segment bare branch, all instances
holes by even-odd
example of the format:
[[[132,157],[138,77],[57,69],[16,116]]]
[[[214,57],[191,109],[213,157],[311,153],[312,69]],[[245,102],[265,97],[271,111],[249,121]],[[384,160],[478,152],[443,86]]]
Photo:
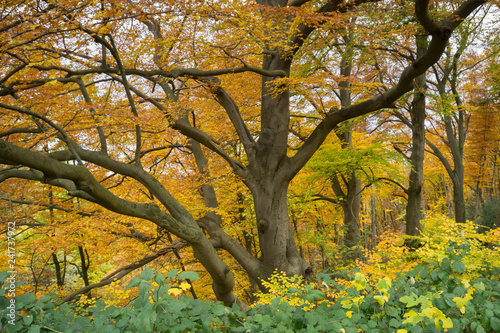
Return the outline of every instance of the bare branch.
[[[2,200],[17,204],[24,205],[34,205],[38,206],[45,207],[45,209],[54,209],[66,212],[74,212],[80,215],[90,217],[88,216],[93,216],[95,212],[76,211],[76,210],[65,208],[55,204],[49,204],[41,202],[37,202],[24,200],[18,200],[0,196],[0,200]]]
[[[75,299],[80,295],[86,293],[91,290],[97,288],[110,284],[122,278],[135,270],[144,266],[156,259],[169,253],[183,248],[189,245],[186,241],[179,240],[166,247],[152,254],[144,256],[144,257],[133,263],[119,268],[106,276],[100,282],[89,285],[82,288],[63,298],[58,302],[59,304],[71,301]]]

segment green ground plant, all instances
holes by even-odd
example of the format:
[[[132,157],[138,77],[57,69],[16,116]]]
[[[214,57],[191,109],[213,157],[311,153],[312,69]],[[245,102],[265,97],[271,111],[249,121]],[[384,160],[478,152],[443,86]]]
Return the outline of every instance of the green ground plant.
[[[418,265],[410,271],[392,278],[386,277],[373,281],[361,272],[349,273],[346,283],[340,283],[328,272],[320,273],[315,284],[306,284],[277,273],[268,284],[270,297],[265,295],[258,296],[264,304],[258,303],[247,312],[240,311],[237,306],[226,307],[219,302],[215,303],[198,300],[182,295],[182,284],[178,287],[171,287],[176,271],[164,275],[155,273],[150,269],[146,269],[129,283],[128,288],[138,288],[137,298],[126,307],[107,306],[103,301],[97,300],[83,312],[75,305],[57,303],[55,295],[46,295],[37,300],[31,293],[15,297],[16,319],[10,323],[5,310],[0,321],[4,331],[11,332],[235,332],[379,332],[415,333],[428,332],[500,332],[500,281],[496,279],[500,272],[498,268],[488,267],[475,269],[478,276],[469,281],[465,276],[467,269],[463,260],[470,252],[470,246],[449,241],[442,260]],[[10,302],[4,288],[0,292],[0,307],[6,310]],[[7,272],[3,272],[0,278],[4,283],[8,276]],[[189,279],[196,279],[196,273],[189,272]]]

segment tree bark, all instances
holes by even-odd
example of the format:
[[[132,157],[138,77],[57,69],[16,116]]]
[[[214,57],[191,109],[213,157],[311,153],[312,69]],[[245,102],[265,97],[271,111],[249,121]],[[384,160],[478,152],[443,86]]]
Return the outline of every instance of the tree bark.
[[[361,209],[361,182],[356,173],[359,170],[352,170],[347,176],[343,176],[342,179],[345,186],[345,192],[342,188],[338,175],[333,178],[332,187],[338,198],[341,199],[344,218],[344,245],[350,249],[347,258],[352,259],[357,257],[360,253],[358,248],[361,234],[359,216]],[[354,34],[351,32],[342,37],[346,46],[343,53],[340,64],[340,73],[347,80],[342,80],[339,84],[339,92],[341,107],[346,108],[350,106],[352,102],[349,79],[352,74],[352,68],[354,53],[352,42]],[[353,129],[353,123],[345,125],[340,131],[336,131],[337,136],[340,140],[342,149],[353,149],[353,139],[352,135]]]
[[[409,186],[407,190],[408,200],[406,208],[406,227],[405,234],[412,236],[419,236],[420,224],[422,217],[423,175],[423,166],[425,150],[425,136],[426,100],[425,96],[426,82],[426,77],[425,73],[415,78],[415,90],[411,107],[412,139],[412,151],[410,159],[411,165],[411,169],[409,179]],[[417,58],[421,56],[426,50],[427,37],[421,36],[417,38]]]
[[[90,266],[90,260],[88,254],[88,253],[82,246],[78,246],[78,249],[81,262],[81,272],[82,278],[84,282],[84,286],[89,286],[90,284],[88,276],[88,270]],[[91,295],[90,289],[87,294],[90,299]]]
[[[57,284],[60,288],[61,287],[64,285],[64,275],[61,270],[60,264],[57,256],[56,253],[52,253],[52,259],[54,264],[56,277]]]

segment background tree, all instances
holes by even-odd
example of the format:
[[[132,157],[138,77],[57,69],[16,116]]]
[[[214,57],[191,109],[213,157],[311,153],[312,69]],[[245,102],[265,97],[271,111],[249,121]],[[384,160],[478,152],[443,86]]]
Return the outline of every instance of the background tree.
[[[435,106],[438,117],[432,118],[435,120],[440,119],[440,124],[435,124],[427,130],[442,142],[451,155],[452,164],[447,156],[432,140],[427,141],[431,151],[443,164],[453,184],[453,203],[456,221],[460,223],[465,222],[466,214],[464,188],[465,167],[464,162],[465,150],[465,143],[471,118],[467,93],[468,87],[461,82],[463,77],[470,70],[476,72],[476,66],[480,65],[482,61],[491,56],[475,49],[481,41],[481,24],[487,14],[487,7],[484,12],[477,13],[475,19],[460,27],[460,32],[456,35],[457,41],[454,48],[450,45],[445,53],[446,57],[440,63],[433,66],[434,79],[429,80],[436,90],[437,94]]]

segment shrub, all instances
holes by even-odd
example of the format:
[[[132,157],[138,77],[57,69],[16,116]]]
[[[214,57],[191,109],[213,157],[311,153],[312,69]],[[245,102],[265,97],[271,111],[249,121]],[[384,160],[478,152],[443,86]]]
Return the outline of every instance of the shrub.
[[[300,284],[298,280],[277,274],[269,283],[271,297],[259,295],[268,304],[257,304],[247,312],[240,311],[236,305],[230,308],[218,303],[213,303],[175,295],[183,292],[182,284],[176,288],[169,286],[177,272],[170,272],[165,276],[146,269],[129,283],[129,288],[138,288],[138,297],[126,307],[107,306],[104,302],[98,300],[88,308],[86,316],[77,316],[75,305],[57,304],[54,295],[47,295],[37,300],[31,293],[16,297],[17,319],[10,325],[4,311],[0,322],[8,332],[175,332],[356,332],[457,332],[500,332],[500,282],[492,277],[500,272],[490,269],[476,269],[479,276],[471,280],[466,278],[466,265],[463,260],[470,254],[471,249],[468,244],[457,244],[450,241],[441,261],[420,264],[405,274],[397,274],[395,278],[383,277],[373,281],[360,272],[352,274],[345,284],[340,284],[332,278],[330,273],[320,273],[321,280],[316,286]],[[0,307],[6,309],[9,301],[3,288],[0,292]],[[195,273],[185,272],[192,279],[196,279]],[[0,278],[3,282],[8,275],[3,272]]]

